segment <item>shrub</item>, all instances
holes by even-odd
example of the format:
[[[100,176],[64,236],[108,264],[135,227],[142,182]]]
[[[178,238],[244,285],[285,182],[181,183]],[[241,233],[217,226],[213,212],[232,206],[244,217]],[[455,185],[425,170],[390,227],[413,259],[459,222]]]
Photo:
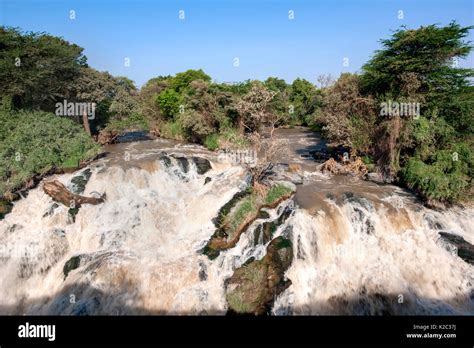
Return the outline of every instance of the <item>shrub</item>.
[[[214,133],[206,137],[204,144],[209,150],[214,151],[218,149],[219,147],[219,142],[218,144],[219,136],[219,135]]]
[[[0,195],[13,191],[23,185],[36,173],[44,173],[55,167],[75,167],[82,161],[90,159],[99,154],[100,148],[84,131],[82,127],[70,119],[43,112],[0,112],[0,122],[2,126],[0,133],[0,177],[4,184],[0,189]]]

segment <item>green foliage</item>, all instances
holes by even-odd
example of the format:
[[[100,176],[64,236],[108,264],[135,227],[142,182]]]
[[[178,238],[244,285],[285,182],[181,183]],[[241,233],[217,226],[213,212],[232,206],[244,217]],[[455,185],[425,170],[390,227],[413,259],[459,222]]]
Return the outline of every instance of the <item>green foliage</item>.
[[[110,120],[104,130],[109,130],[113,132],[118,134],[122,133],[126,131],[149,131],[149,126],[148,121],[142,114],[138,113],[132,113],[129,117],[123,118],[114,118]]]
[[[171,122],[166,122],[161,125],[160,128],[160,134],[165,138],[180,140],[184,140],[185,138],[185,133],[181,125],[178,121],[169,121]]]
[[[402,175],[408,186],[420,192],[422,196],[432,200],[452,202],[466,197],[467,192],[472,186],[474,163],[472,148],[468,148],[466,144],[460,143],[453,147],[454,151],[442,150],[437,152],[432,158],[430,163],[426,163],[416,158],[410,158],[405,166],[402,170]]]
[[[76,167],[81,161],[89,159],[98,154],[100,147],[83,131],[82,127],[66,117],[59,117],[53,114],[42,112],[14,112],[10,113],[0,112],[0,121],[2,125],[0,131],[0,177],[4,185],[0,191],[0,195],[18,188],[31,178],[36,173],[44,173],[55,167]]]
[[[87,66],[86,58],[83,54],[83,49],[60,38],[42,33],[24,33],[17,29],[1,26],[0,31],[0,96],[10,96],[15,108],[31,108],[54,111],[55,101],[67,99],[71,96],[71,84],[79,75],[82,68]]]
[[[294,125],[308,124],[308,120],[312,120],[314,113],[320,104],[321,100],[321,95],[314,85],[304,79],[297,78],[292,82],[289,99],[289,103],[293,106],[293,112],[290,113],[290,122]]]
[[[207,136],[204,142],[204,144],[208,150],[214,151],[218,149],[219,148],[219,144],[218,139],[219,141],[219,135],[214,133]]]
[[[238,229],[241,224],[254,215],[258,213],[258,207],[257,196],[254,192],[251,195],[245,196],[229,214],[225,217],[224,222],[229,228],[227,230],[230,234],[230,235]]]
[[[174,78],[171,79],[171,87],[177,92],[183,92],[193,81],[200,80],[207,82],[211,82],[211,77],[205,73],[202,69],[196,70],[189,69],[187,71],[176,74]]]
[[[180,105],[182,105],[182,96],[177,92],[173,89],[167,88],[158,95],[156,100],[159,106],[162,113],[166,119],[173,119],[177,115],[179,111]]]
[[[278,201],[278,200],[286,195],[290,194],[292,191],[290,188],[282,184],[276,184],[271,187],[268,191],[265,198],[265,204],[271,205]]]

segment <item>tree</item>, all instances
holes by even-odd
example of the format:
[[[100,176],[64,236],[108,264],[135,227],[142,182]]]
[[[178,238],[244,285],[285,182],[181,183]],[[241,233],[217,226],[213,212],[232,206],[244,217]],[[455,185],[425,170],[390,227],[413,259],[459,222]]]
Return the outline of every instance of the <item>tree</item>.
[[[0,27],[0,95],[11,99],[14,108],[29,108],[54,111],[56,102],[73,97],[69,94],[71,81],[75,80],[80,74],[82,68],[87,66],[86,58],[83,54],[83,48],[57,37],[41,33],[24,33],[17,29],[12,28]]]
[[[183,127],[187,133],[189,138],[194,141],[202,143],[207,136],[213,133],[217,130],[219,123],[219,105],[216,95],[210,90],[208,82],[201,80],[195,80],[190,83],[189,92],[185,98],[185,108],[179,118]]]
[[[298,124],[307,124],[309,120],[313,118],[313,114],[316,110],[320,101],[320,95],[314,86],[308,80],[298,78],[293,81],[289,99],[290,105],[290,116],[293,123]]]
[[[357,74],[343,73],[334,84],[325,91],[324,96],[324,104],[320,112],[318,112],[316,118],[323,126],[323,130],[329,141],[335,145],[339,145],[348,146],[362,152],[367,152],[371,149],[372,141],[371,133],[374,129],[375,115],[375,104],[373,98],[362,96],[360,89],[360,78]]]
[[[469,152],[458,150],[469,148],[472,154],[472,136],[474,129],[474,106],[472,101],[473,89],[472,85],[473,69],[460,68],[456,62],[468,56],[472,49],[469,42],[463,41],[473,27],[463,27],[453,22],[443,28],[436,25],[423,26],[415,30],[404,28],[398,30],[388,39],[382,41],[382,47],[364,67],[361,82],[363,93],[371,94],[380,102],[391,100],[417,102],[421,104],[420,112],[417,118],[388,117],[379,115],[377,122],[379,126],[374,136],[376,143],[375,158],[378,164],[388,176],[395,177],[399,176],[408,186],[418,191],[426,198],[440,200],[456,200],[472,188],[472,161]],[[457,154],[457,161],[452,161],[453,153]]]
[[[171,87],[177,92],[181,92],[185,89],[190,85],[192,81],[201,80],[207,82],[211,82],[211,77],[205,73],[202,69],[196,70],[188,69],[190,70],[176,74],[171,80]]]
[[[241,99],[236,105],[236,109],[239,115],[239,128],[242,133],[246,130],[250,132],[258,131],[262,123],[268,115],[268,106],[270,101],[272,100],[276,93],[267,89],[261,82],[256,81],[252,85],[250,91],[245,95]]]
[[[156,100],[158,104],[163,115],[168,119],[173,119],[177,115],[179,111],[180,105],[182,105],[182,96],[177,92],[173,89],[167,88],[158,95]]]

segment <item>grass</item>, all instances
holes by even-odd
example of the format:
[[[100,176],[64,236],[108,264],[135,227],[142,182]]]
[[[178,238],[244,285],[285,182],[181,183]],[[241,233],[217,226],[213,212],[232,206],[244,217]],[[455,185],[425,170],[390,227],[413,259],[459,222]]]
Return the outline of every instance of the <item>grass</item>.
[[[208,150],[214,151],[218,149],[219,148],[219,144],[218,139],[219,141],[219,135],[217,134],[212,134],[208,136],[207,136],[204,142],[204,144]]]
[[[167,122],[162,124],[160,128],[160,132],[162,136],[162,137],[170,139],[180,140],[184,140],[185,138],[185,134],[184,130],[181,125],[178,121],[170,121],[172,122]]]
[[[257,214],[258,212],[257,196],[255,194],[251,194],[251,195],[244,197],[237,205],[233,211],[228,214],[224,220],[225,224],[231,228],[227,231],[231,234],[237,230],[241,224],[251,217]]]
[[[268,191],[265,198],[265,204],[272,205],[282,197],[291,193],[292,191],[290,188],[282,184],[277,184],[273,186],[268,190]]]

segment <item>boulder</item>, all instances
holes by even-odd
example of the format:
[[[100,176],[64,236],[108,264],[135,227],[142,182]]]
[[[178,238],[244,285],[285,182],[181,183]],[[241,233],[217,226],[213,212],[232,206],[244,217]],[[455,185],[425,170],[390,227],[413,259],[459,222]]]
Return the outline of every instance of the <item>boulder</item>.
[[[468,242],[461,236],[446,232],[443,231],[438,233],[443,240],[456,247],[457,251],[457,255],[467,263],[474,265],[474,246]]]
[[[225,282],[226,288],[226,298],[228,305],[228,314],[247,314],[262,315],[269,312],[276,297],[289,287],[292,284],[290,280],[285,279],[284,273],[291,264],[293,257],[293,249],[291,241],[280,236],[271,241],[266,250],[267,252],[265,256],[262,260],[250,260],[239,268],[235,270],[234,274]]]

